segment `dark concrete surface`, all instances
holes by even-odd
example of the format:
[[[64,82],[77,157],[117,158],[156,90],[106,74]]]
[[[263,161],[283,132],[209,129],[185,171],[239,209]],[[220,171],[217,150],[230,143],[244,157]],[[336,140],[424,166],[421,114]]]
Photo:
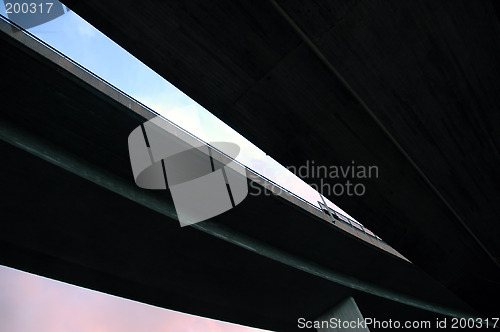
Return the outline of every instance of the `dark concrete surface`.
[[[329,197],[404,255],[468,303],[486,315],[498,314],[489,304],[500,297],[500,255],[499,194],[500,86],[498,2],[486,0],[350,1],[188,1],[63,1],[69,7],[282,164],[297,167],[313,160],[318,165],[378,165],[380,178],[363,181],[368,191],[361,197]],[[319,179],[304,179],[315,183]]]
[[[283,264],[190,227],[180,228],[175,218],[175,211],[161,214],[109,190],[84,179],[86,170],[78,167],[78,163],[65,162],[70,172],[54,165],[68,160],[82,160],[99,174],[110,174],[135,188],[128,155],[127,140],[130,131],[154,115],[136,102],[49,49],[19,32],[13,32],[4,22],[0,22],[0,59],[4,65],[0,82],[2,97],[1,127],[2,131],[1,151],[2,215],[0,222],[0,264],[81,286],[167,308],[241,324],[282,331],[297,329],[297,318],[315,319],[347,296],[353,296],[366,317],[401,319],[434,319],[442,315],[408,306],[341,285]],[[307,261],[424,302],[474,314],[472,309],[414,265],[350,234],[278,196],[250,196],[236,208],[207,222],[228,227],[257,241],[264,242]],[[164,201],[167,208],[172,205],[168,191],[144,191],[154,199]],[[23,135],[32,146],[32,151],[21,141]],[[56,154],[49,153],[48,146],[55,147]],[[8,130],[17,135],[3,136]],[[49,162],[36,156],[43,155]]]

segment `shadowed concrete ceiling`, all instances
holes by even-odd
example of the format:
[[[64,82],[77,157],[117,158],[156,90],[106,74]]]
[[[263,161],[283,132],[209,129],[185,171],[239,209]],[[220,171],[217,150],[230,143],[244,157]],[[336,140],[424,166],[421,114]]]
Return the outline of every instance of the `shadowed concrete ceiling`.
[[[85,1],[63,0],[70,8],[262,149],[282,164],[297,167],[313,160],[318,165],[376,165],[379,169],[379,178],[362,180],[368,191],[361,197],[328,197],[371,229],[399,251],[468,303],[485,314],[494,314],[488,303],[500,297],[500,248],[499,201],[500,85],[497,81],[500,76],[500,31],[497,13],[492,2],[463,0],[375,1],[216,1]],[[320,180],[304,179],[311,184]],[[333,185],[337,179],[326,179]]]
[[[399,303],[405,296],[433,309],[439,307],[472,314],[477,314],[454,295],[414,265],[343,231],[325,220],[278,196],[250,195],[236,208],[201,224],[204,229],[223,229],[230,235],[251,240],[246,243],[262,243],[265,250],[252,250],[190,227],[179,228],[168,191],[151,191],[138,188],[134,183],[128,155],[127,138],[130,132],[153,115],[149,110],[84,70],[8,25],[2,21],[0,25],[1,61],[5,65],[0,83],[3,104],[0,122],[1,153],[2,215],[0,222],[0,264],[9,266],[81,286],[167,308],[246,325],[282,331],[297,330],[297,318],[315,319],[348,296],[354,296],[363,314],[379,319],[434,320],[442,315]],[[364,289],[352,287],[277,261],[266,252],[270,247],[306,263],[346,276],[354,284],[358,279],[371,286]],[[375,296],[373,291],[376,287],[385,297]],[[154,204],[161,204],[162,210],[154,208]]]

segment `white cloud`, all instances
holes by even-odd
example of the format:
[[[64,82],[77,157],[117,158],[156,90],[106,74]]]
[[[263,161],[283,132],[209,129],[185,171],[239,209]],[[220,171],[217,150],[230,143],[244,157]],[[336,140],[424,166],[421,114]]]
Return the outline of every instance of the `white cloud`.
[[[74,12],[72,11],[64,15],[68,16],[68,21],[69,19],[68,25],[72,27],[70,28],[77,32],[80,37],[90,38],[95,37],[100,33],[99,31],[80,17]]]

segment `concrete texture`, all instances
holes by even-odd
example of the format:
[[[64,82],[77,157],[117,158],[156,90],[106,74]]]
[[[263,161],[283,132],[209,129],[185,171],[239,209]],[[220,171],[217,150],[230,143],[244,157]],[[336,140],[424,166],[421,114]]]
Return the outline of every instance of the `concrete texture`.
[[[326,326],[317,328],[318,332],[336,332],[347,331],[366,332],[370,330],[365,325],[348,325],[344,327],[341,322],[348,322],[348,324],[352,324],[352,322],[363,322],[364,318],[358,308],[355,301],[352,297],[349,297],[340,302],[338,305],[317,319],[317,320]]]
[[[69,7],[282,164],[300,166],[313,159],[319,165],[378,165],[380,178],[363,181],[368,191],[361,197],[329,197],[336,203],[441,283],[485,315],[497,314],[488,304],[500,297],[499,189],[500,85],[496,82],[500,74],[500,30],[495,2],[462,0],[376,1],[217,1],[162,2],[158,1],[85,1],[63,0]]]
[[[154,115],[141,105],[78,66],[2,22],[0,26],[1,60],[5,65],[0,85],[3,105],[1,114],[2,192],[2,217],[0,223],[0,264],[89,288],[162,307],[251,326],[277,330],[297,330],[297,318],[315,319],[349,295],[355,298],[361,311],[367,316],[381,319],[433,319],[442,315],[399,303],[396,298],[383,298],[366,289],[354,288],[279,262],[267,253],[250,250],[190,227],[179,228],[168,191],[153,192],[135,187],[128,156],[127,137],[132,130]],[[403,295],[428,305],[474,314],[472,309],[414,265],[329,223],[326,215],[319,216],[281,196],[250,196],[236,208],[201,225],[207,229],[222,228],[283,253],[310,266],[348,276],[354,282],[359,279],[371,287]]]

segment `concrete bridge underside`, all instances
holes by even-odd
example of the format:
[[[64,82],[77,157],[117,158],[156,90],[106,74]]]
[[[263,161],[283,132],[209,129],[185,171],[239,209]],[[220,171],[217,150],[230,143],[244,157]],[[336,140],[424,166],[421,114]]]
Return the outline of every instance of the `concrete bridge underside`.
[[[179,227],[168,191],[153,192],[135,187],[128,157],[127,138],[130,132],[154,114],[133,100],[38,42],[0,21],[1,61],[4,65],[0,87],[3,96],[0,127],[2,162],[2,216],[0,223],[0,264],[16,268],[88,288],[167,308],[246,325],[276,330],[296,330],[298,318],[315,319],[351,295],[365,316],[395,320],[434,319],[443,315],[420,308],[430,305],[430,309],[449,308],[456,312],[475,313],[472,309],[414,265],[327,222],[326,215],[316,215],[278,196],[250,196],[236,208],[207,222],[201,223],[201,228]],[[330,274],[346,276],[347,283],[334,282],[320,274],[313,274],[276,260],[270,253],[273,249]],[[412,299],[421,306],[400,304],[402,297]],[[363,289],[351,286],[360,282],[370,286]],[[235,238],[244,240],[239,246]]]
[[[285,166],[300,166],[313,159],[317,165],[377,165],[380,171],[380,177],[363,181],[368,190],[362,197],[329,197],[335,202],[387,241],[392,246],[473,307],[487,315],[496,314],[488,304],[500,298],[499,240],[500,182],[500,83],[500,35],[498,2],[486,0],[350,1],[208,1],[85,1],[63,0],[70,8]],[[304,179],[313,183],[320,179]]]

